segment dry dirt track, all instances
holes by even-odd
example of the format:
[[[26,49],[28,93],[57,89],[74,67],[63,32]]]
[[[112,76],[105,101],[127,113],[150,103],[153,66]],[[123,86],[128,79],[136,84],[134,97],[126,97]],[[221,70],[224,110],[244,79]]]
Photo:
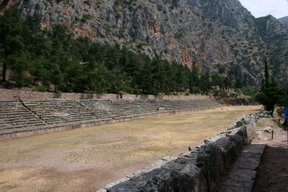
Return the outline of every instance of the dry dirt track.
[[[260,165],[257,171],[257,176],[254,187],[253,192],[288,192],[287,184],[288,182],[288,151],[287,132],[277,126],[277,124],[270,118],[265,119],[260,119],[258,122],[258,126],[263,129],[268,127],[274,129],[274,138],[275,139],[271,140],[271,132],[263,131],[259,131],[258,136],[258,140],[252,141],[257,144],[266,144],[266,148],[260,163]]]
[[[90,128],[85,128],[64,132],[3,141],[0,141],[0,192],[9,191],[26,191],[60,191],[95,191],[100,188],[111,182],[119,179],[128,174],[132,173],[149,165],[160,158],[171,155],[174,156],[182,152],[186,152],[189,145],[194,146],[200,143],[205,139],[215,135],[231,125],[245,114],[253,113],[261,108],[256,106],[247,106],[243,107],[227,107],[210,110],[172,115],[167,115],[152,117],[147,117],[140,119],[127,122]]]

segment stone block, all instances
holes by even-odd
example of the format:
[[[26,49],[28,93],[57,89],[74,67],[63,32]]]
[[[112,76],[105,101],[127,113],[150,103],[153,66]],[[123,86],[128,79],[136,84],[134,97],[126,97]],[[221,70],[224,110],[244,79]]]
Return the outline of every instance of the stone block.
[[[256,170],[257,166],[258,167],[260,163],[260,159],[250,158],[246,158],[241,156],[234,165],[234,167],[236,167],[238,169],[245,169]]]
[[[226,185],[224,186],[216,192],[251,192],[253,191],[249,188],[244,188],[236,186],[232,186]]]

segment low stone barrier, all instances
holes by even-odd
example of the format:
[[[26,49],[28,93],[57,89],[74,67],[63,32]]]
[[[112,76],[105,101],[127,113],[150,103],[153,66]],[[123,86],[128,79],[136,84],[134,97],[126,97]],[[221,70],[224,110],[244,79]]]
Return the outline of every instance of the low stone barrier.
[[[123,182],[99,191],[114,192],[175,192],[179,191],[184,192],[197,192],[216,191],[218,185],[225,174],[229,171],[245,145],[249,144],[256,135],[256,123],[261,114],[260,112],[256,114],[247,116],[236,123],[234,127],[226,129],[228,130],[213,138],[204,141],[204,143],[190,152],[166,163],[150,171],[141,173]]]
[[[199,95],[177,96],[179,95],[173,96],[174,95],[169,96],[163,95],[165,96],[145,95],[121,94],[105,94],[83,93],[64,93],[58,92],[60,93],[44,92],[38,92],[26,90],[18,89],[6,89],[0,88],[0,100],[10,100],[14,98],[16,99],[20,99],[24,101],[31,100],[42,100],[57,99],[74,100],[91,99],[112,100],[116,100],[120,99],[127,100],[139,100],[143,99],[150,100],[162,99],[173,100],[178,100],[205,99],[209,99],[209,97],[207,96]]]

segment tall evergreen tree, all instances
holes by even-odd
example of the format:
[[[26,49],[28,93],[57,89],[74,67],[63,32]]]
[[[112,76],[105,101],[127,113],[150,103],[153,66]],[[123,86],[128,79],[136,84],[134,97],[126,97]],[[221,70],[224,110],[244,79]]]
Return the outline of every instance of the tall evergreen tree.
[[[273,115],[274,110],[276,103],[277,105],[280,101],[282,93],[281,92],[281,91],[278,87],[277,83],[273,81],[270,81],[269,74],[268,63],[266,58],[265,57],[264,64],[265,70],[264,68],[265,74],[264,78],[264,83],[261,88],[260,92],[258,92],[256,96],[256,100],[260,103],[264,105],[264,106],[267,111],[271,111],[271,115]]]
[[[23,49],[23,40],[21,36],[22,30],[21,26],[22,26],[21,22],[22,22],[21,18],[16,10],[17,9],[10,9],[4,13],[4,16],[0,16],[0,34],[1,38],[0,45],[0,51],[2,66],[2,81],[4,82],[6,81],[7,71],[8,68],[11,67],[11,61],[15,61],[17,56],[16,57],[16,53]]]

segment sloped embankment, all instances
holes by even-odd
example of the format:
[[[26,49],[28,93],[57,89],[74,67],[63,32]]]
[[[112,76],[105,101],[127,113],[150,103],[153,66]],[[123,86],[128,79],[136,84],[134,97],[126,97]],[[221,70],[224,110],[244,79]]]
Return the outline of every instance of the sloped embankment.
[[[19,100],[9,101],[0,101],[0,138],[6,138],[26,136],[51,132],[67,130],[82,127],[88,127],[136,118],[142,116],[189,111],[202,110],[211,108],[215,108],[221,106],[216,102],[207,98],[202,99],[182,100],[166,100],[162,99],[156,100],[124,100],[120,99],[116,100],[72,100],[56,99],[40,101],[23,101]]]

